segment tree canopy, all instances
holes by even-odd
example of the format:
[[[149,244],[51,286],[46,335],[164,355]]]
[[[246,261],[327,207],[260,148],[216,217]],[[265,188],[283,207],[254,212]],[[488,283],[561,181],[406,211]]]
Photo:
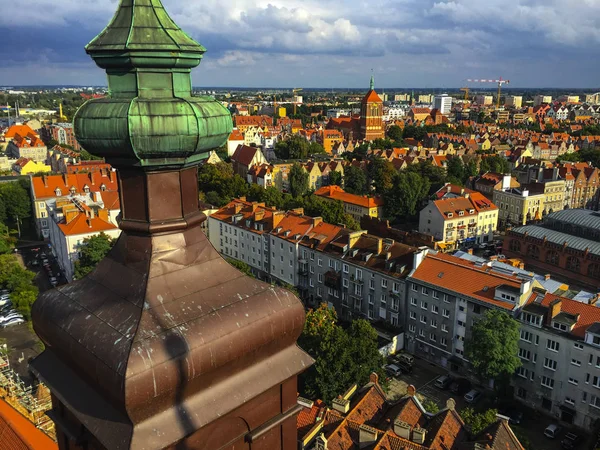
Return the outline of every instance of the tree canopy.
[[[0,285],[5,288],[11,291],[11,300],[16,310],[22,314],[28,321],[30,318],[30,313],[31,307],[37,298],[38,292],[38,288],[32,283],[35,277],[34,273],[23,268],[17,259],[14,254],[2,254],[0,257]]]
[[[497,417],[498,411],[495,409],[489,409],[480,413],[475,413],[472,407],[468,407],[459,412],[462,418],[470,432],[474,436],[480,433],[489,426],[497,421]]]
[[[200,167],[198,175],[199,189],[203,195],[206,202],[218,207],[222,207],[228,203],[234,198],[245,196],[248,192],[249,187],[247,181],[238,175],[233,173],[233,169],[231,165],[227,163],[218,163],[216,164],[205,164]]]
[[[94,270],[97,265],[108,253],[114,244],[114,240],[103,232],[98,234],[84,239],[80,248],[80,257],[75,263],[75,277],[79,280]]]
[[[299,135],[293,135],[287,139],[279,141],[275,144],[275,148],[274,150],[278,159],[306,159],[311,155],[326,153],[324,149],[320,144],[308,141],[303,137]]]
[[[335,310],[328,308],[326,304],[322,304],[318,309],[308,311],[304,330],[297,343],[315,359],[315,364],[300,376],[301,392],[309,398],[319,398],[328,403],[338,395],[344,392],[354,384],[361,386],[367,382],[371,373],[376,372],[382,375],[383,357],[379,352],[377,346],[377,334],[368,321],[361,319],[353,322],[347,331],[338,324]]]
[[[470,339],[466,341],[465,350],[466,356],[480,376],[485,379],[507,379],[514,374],[517,368],[521,366],[521,361],[518,356],[519,326],[518,322],[509,316],[506,312],[494,309],[489,309],[484,316],[473,325]]]
[[[367,179],[366,175],[364,171],[358,167],[350,165],[345,169],[344,178],[344,188],[346,192],[358,195],[363,195],[367,194],[368,190],[367,185]]]
[[[307,171],[298,163],[294,163],[291,168],[288,176],[290,191],[293,197],[298,197],[303,195],[308,192],[309,184],[309,175]]]
[[[429,180],[414,172],[404,171],[400,171],[393,176],[393,187],[384,193],[384,216],[393,222],[397,221],[401,218],[414,218],[419,210],[422,203],[427,197],[431,186]]]
[[[30,217],[32,208],[30,197],[26,189],[19,183],[4,183],[0,185],[0,197],[4,205],[6,217],[13,220],[17,218],[21,220]]]

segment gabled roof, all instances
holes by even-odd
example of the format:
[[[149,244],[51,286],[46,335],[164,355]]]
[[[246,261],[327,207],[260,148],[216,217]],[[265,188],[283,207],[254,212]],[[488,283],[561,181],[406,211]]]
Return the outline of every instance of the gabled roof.
[[[244,139],[244,137],[242,133],[236,128],[234,128],[228,139],[230,141],[243,141]]]
[[[102,173],[96,172],[92,173],[83,173],[56,175],[40,176],[32,177],[31,180],[33,188],[34,198],[36,200],[56,197],[56,190],[60,189],[62,195],[69,195],[73,186],[78,194],[84,193],[84,188],[86,184],[91,192],[100,192],[103,184],[107,191],[117,191],[118,187],[117,176],[115,172],[106,172]]]
[[[383,102],[375,90],[370,90],[365,96],[362,101],[362,103],[383,103]]]
[[[57,224],[65,236],[69,236],[92,233],[98,233],[104,231],[109,231],[119,229],[115,225],[98,217],[91,218],[87,217],[85,213],[79,213],[77,217],[71,220],[68,224],[64,223]]]
[[[0,439],[2,443],[1,447],[4,449],[17,450],[58,450],[58,445],[49,437],[26,418],[8,404],[5,400],[0,399]]]
[[[249,167],[257,152],[260,151],[257,147],[253,147],[240,144],[237,148],[233,155],[232,154],[231,160],[244,166]]]
[[[515,304],[494,299],[495,288],[501,285],[520,290],[521,282],[516,276],[502,275],[489,271],[487,267],[478,267],[473,263],[453,256],[440,253],[436,254],[429,253],[414,272],[410,278],[428,283],[428,284],[459,293],[506,310],[514,310]]]
[[[17,134],[21,136],[26,136],[29,134],[37,136],[37,133],[26,124],[14,124],[8,128],[4,135],[5,139],[10,139],[14,138]]]
[[[340,186],[326,186],[317,190],[314,194],[321,197],[342,201],[342,202],[352,204],[366,208],[370,208],[383,206],[384,202],[382,198],[378,197],[369,197],[356,195],[345,192]]]

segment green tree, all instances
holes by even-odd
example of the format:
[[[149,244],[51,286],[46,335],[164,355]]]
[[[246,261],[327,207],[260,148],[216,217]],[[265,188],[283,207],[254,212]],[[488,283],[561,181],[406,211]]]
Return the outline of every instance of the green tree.
[[[460,414],[471,434],[474,436],[480,433],[489,426],[497,421],[497,415],[498,411],[493,408],[481,413],[475,413],[472,407],[468,407],[463,409]]]
[[[354,218],[345,212],[343,203],[340,201],[334,201],[313,195],[309,195],[303,199],[303,207],[306,215],[314,217],[322,217],[325,222],[333,224],[342,224],[351,230],[359,230],[359,225]]]
[[[388,130],[387,134],[390,139],[394,141],[401,141],[403,137],[403,133],[402,128],[396,125],[392,125]]]
[[[333,185],[342,186],[343,181],[341,172],[335,171],[331,171],[329,174],[329,185]]]
[[[440,411],[440,407],[439,406],[436,402],[430,399],[426,399],[423,403],[423,407],[428,413],[432,414],[436,414]]]
[[[304,195],[308,191],[309,183],[309,175],[307,171],[298,163],[294,163],[291,168],[288,176],[291,196],[298,197]]]
[[[412,164],[404,170],[407,172],[411,172],[419,174],[423,178],[429,180],[431,185],[430,189],[436,191],[442,187],[446,182],[446,174],[443,168],[434,166],[428,159],[427,161],[422,161],[417,164]]]
[[[326,153],[324,147],[320,144],[316,142],[311,142],[309,145],[309,155],[313,155],[324,154]]]
[[[377,194],[383,194],[391,189],[394,175],[397,173],[393,165],[388,161],[382,158],[376,158],[370,162],[368,167],[369,179]]]
[[[430,184],[429,180],[414,172],[405,171],[401,171],[394,176],[392,188],[383,195],[385,201],[384,208],[384,213],[387,218],[393,222],[403,217],[410,221],[414,220],[422,202],[427,198],[430,188]]]
[[[79,250],[80,254],[79,260],[75,262],[75,277],[79,280],[94,270],[97,265],[108,253],[114,244],[114,240],[103,232],[98,234],[84,239]]]
[[[518,322],[511,317],[506,312],[495,309],[489,309],[484,316],[472,326],[471,336],[467,341],[465,346],[466,356],[480,376],[485,379],[495,379],[506,380],[510,378],[521,365],[521,361],[518,356],[519,326]]]
[[[560,163],[565,162],[581,162],[581,156],[579,152],[572,152],[570,153],[566,153],[557,157],[556,161]]]
[[[6,207],[3,199],[1,195],[0,196],[0,222],[4,223],[5,222],[7,218]]]
[[[462,186],[466,177],[465,174],[466,174],[465,167],[461,158],[457,156],[448,159],[447,166],[447,174],[449,181]]]
[[[248,276],[253,277],[255,276],[252,273],[251,266],[244,262],[230,258],[226,258],[226,261],[231,265],[241,272]]]
[[[232,199],[247,195],[249,187],[248,183],[241,177],[233,172],[231,164],[223,162],[215,164],[205,164],[200,167],[198,174],[199,190],[205,194],[206,202],[219,207],[223,206],[231,201]]]
[[[293,135],[287,139],[277,142],[274,150],[278,159],[307,159],[311,152],[318,153],[323,153],[324,151],[320,145],[312,145],[303,137],[299,135]]]
[[[18,261],[14,254],[2,254],[0,257],[0,285],[5,288],[11,291],[11,300],[15,308],[28,320],[30,319],[30,312],[31,306],[36,299],[38,294],[38,288],[32,283],[36,274],[23,268]]]
[[[367,185],[367,178],[365,172],[360,168],[352,165],[345,168],[344,181],[344,188],[346,192],[358,195],[364,195],[368,192]]]
[[[8,228],[5,224],[0,222],[0,254],[5,254],[12,253],[16,243],[16,239],[14,237],[10,236],[10,232]]]
[[[381,369],[385,362],[384,358],[378,349],[378,334],[369,321],[362,319],[354,320],[347,332],[350,339],[350,350],[353,360],[358,362],[351,367],[352,371],[351,376],[360,387],[368,382],[370,374],[374,372],[379,372],[382,376]]]
[[[480,165],[480,169],[482,173],[491,172],[503,174],[510,172],[510,166],[507,160],[502,157],[498,155],[490,155],[483,158]]]
[[[24,219],[30,217],[31,213],[32,205],[28,192],[18,183],[5,183],[0,186],[0,196],[5,206],[6,216],[11,219],[19,218],[20,219]]]
[[[315,364],[300,376],[300,391],[309,398],[320,398],[327,402],[344,392],[353,384],[364,385],[368,379],[369,374],[373,372],[381,373],[383,361],[382,356],[378,355],[376,334],[368,321],[361,321],[357,324],[351,326],[348,332],[337,324],[337,316],[334,310],[322,304],[317,310],[308,310],[304,330],[298,341],[299,345],[315,359]]]

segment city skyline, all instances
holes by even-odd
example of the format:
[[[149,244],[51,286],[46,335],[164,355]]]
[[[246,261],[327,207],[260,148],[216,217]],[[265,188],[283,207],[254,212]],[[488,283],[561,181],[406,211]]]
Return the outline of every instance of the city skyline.
[[[215,87],[282,88],[296,86],[320,88],[343,87],[354,89],[367,86],[371,68],[375,71],[377,88],[414,86],[448,89],[464,85],[467,78],[510,78],[512,87],[586,88],[596,85],[598,33],[600,4],[562,0],[543,1],[496,0],[481,2],[470,0],[451,1],[381,0],[370,4],[368,10],[358,1],[347,1],[341,5],[328,0],[251,2],[247,0],[223,3],[212,0],[189,5],[180,0],[164,0],[164,5],[178,23],[208,49],[201,67],[202,73],[194,73],[194,85]],[[84,45],[103,28],[114,12],[115,0],[79,1],[70,0],[55,4],[45,0],[27,0],[18,5],[7,4],[0,22],[4,43],[0,50],[4,64],[0,71],[0,80],[7,85],[105,85],[105,79],[85,54]],[[471,84],[486,89],[492,85]],[[22,23],[28,23],[24,33]]]

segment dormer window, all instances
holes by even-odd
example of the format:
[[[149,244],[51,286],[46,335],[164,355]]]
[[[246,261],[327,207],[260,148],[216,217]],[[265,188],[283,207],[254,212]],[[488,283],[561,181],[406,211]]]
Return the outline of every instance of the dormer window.
[[[523,312],[521,316],[521,319],[525,322],[532,325],[539,327],[541,327],[542,323],[542,316],[537,315],[528,313],[529,312]]]
[[[475,210],[474,212],[474,209],[470,209],[469,212],[469,214],[474,214]]]
[[[106,189],[106,185],[102,184],[100,187],[101,192],[102,191],[106,191],[107,187]]]
[[[73,187],[70,189],[70,193],[73,195],[76,194],[76,190],[75,187]]]
[[[452,218],[453,217],[453,213],[448,213],[448,218]]]
[[[552,327],[557,330],[565,332],[568,331],[568,326],[565,324],[554,321],[552,323]]]
[[[459,216],[464,216],[464,211],[459,211]]]
[[[89,186],[85,185],[84,188],[84,192],[86,193],[90,193],[90,189]]]
[[[55,190],[55,195],[58,196],[62,196],[62,192],[61,189],[57,188]]]

